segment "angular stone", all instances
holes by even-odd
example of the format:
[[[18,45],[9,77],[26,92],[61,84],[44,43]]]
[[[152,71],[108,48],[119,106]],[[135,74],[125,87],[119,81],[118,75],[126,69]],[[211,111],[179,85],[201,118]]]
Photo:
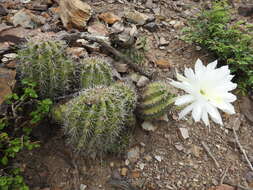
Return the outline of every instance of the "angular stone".
[[[125,14],[125,18],[130,22],[135,23],[133,24],[143,25],[150,19],[149,16],[146,15],[137,11],[130,11],[126,13]]]
[[[178,129],[180,130],[179,131],[180,133],[182,138],[184,139],[188,139],[189,137],[189,133],[187,128],[182,127]]]
[[[25,28],[34,28],[39,25],[42,25],[46,23],[46,19],[44,17],[36,15],[30,12],[32,11],[25,9],[21,9],[23,10],[18,11],[12,18],[13,25],[16,26],[21,26]]]
[[[62,21],[65,28],[70,29],[75,27],[80,29],[84,29],[86,27],[87,23],[87,22],[90,18],[92,14],[92,10],[90,6],[86,3],[80,0],[60,0],[60,17]]]

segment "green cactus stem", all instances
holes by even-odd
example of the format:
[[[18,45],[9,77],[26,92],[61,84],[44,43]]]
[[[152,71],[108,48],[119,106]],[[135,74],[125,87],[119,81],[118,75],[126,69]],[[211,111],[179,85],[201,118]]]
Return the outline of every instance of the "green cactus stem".
[[[55,107],[52,114],[55,120],[62,122],[64,131],[67,136],[67,141],[77,152],[84,152],[89,154],[95,152],[110,152],[112,147],[115,149],[115,145],[119,139],[126,124],[127,119],[133,114],[133,110],[136,102],[136,95],[134,90],[126,84],[117,84],[110,86],[98,86],[94,88],[86,89],[77,96],[65,104]]]
[[[99,85],[103,85],[107,86],[111,84],[112,84],[113,80],[112,69],[109,63],[103,59],[98,57],[92,57],[82,60],[82,61],[80,65],[80,84],[81,88],[85,88],[83,89],[94,87]]]
[[[170,106],[174,101],[173,96],[170,92],[170,88],[166,83],[162,82],[153,82],[149,84],[148,84],[146,88],[144,90],[139,108],[139,111],[143,119],[155,119],[160,117],[164,115],[168,110]]]
[[[74,63],[69,59],[65,56],[64,49],[67,46],[61,41],[55,41],[51,40],[41,41],[34,41],[30,40],[26,45],[24,49],[21,49],[18,53],[19,63],[18,70],[21,74],[21,78],[26,78],[31,80],[37,83],[37,90],[40,96],[44,98],[55,98],[55,97],[67,94],[71,89],[72,84],[72,80],[74,73]]]

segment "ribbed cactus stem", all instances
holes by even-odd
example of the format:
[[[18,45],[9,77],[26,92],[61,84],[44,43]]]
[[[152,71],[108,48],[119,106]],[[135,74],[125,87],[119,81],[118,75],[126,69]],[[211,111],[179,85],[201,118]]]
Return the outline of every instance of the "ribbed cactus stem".
[[[22,49],[18,52],[20,65],[19,63],[18,70],[21,74],[21,78],[27,78],[37,83],[38,92],[41,97],[55,98],[55,97],[67,94],[70,90],[72,86],[74,74],[74,63],[68,58],[65,55],[64,48],[67,46],[61,41],[55,41],[51,40],[41,41],[30,41],[26,45],[24,49]]]
[[[86,153],[97,152],[110,152],[112,147],[115,145],[120,137],[122,130],[126,124],[127,118],[133,115],[133,111],[136,101],[136,95],[134,90],[129,86],[125,84],[117,84],[110,86],[98,86],[94,88],[86,89],[77,96],[65,104],[55,107],[52,114],[56,121],[62,121],[64,131],[68,138],[67,140],[69,144],[73,146],[75,150]]]
[[[92,57],[82,60],[82,61],[80,65],[80,80],[81,78],[80,84],[81,88],[87,88],[94,87],[98,85],[104,85],[108,86],[108,85],[112,84],[113,80],[112,69],[109,63],[105,60],[101,58],[97,57]]]
[[[145,119],[154,119],[166,114],[170,106],[174,101],[173,96],[171,93],[170,87],[165,83],[163,82],[154,82],[152,83],[148,84],[143,93],[141,102],[139,108],[140,114],[141,112],[141,117]]]

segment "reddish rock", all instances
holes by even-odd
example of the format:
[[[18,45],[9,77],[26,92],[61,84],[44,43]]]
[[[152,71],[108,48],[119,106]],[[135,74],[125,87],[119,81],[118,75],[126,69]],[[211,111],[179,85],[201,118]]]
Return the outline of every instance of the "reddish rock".
[[[105,12],[107,13],[103,13],[98,16],[99,18],[108,24],[112,24],[116,23],[116,22],[121,20],[121,18],[114,14],[109,12]]]

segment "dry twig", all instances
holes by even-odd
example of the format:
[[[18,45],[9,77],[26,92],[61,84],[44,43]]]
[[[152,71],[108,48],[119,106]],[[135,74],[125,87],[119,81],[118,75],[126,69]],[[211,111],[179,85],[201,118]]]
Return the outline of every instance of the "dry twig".
[[[65,40],[71,40],[82,39],[82,38],[88,41],[95,42],[99,44],[106,50],[113,55],[121,60],[130,66],[134,71],[138,72],[143,75],[149,78],[152,78],[152,74],[149,73],[140,68],[137,64],[133,63],[130,59],[117,50],[108,43],[106,41],[103,37],[96,36],[89,34],[85,32],[80,32],[78,33],[71,33],[73,34],[66,33],[62,34],[59,38]]]
[[[237,134],[234,127],[233,126],[233,131],[236,142],[241,152],[243,153],[244,157],[246,160],[248,164],[251,171],[253,171],[253,167],[250,161],[249,160],[245,150],[243,149],[242,145],[241,145]]]
[[[214,162],[217,168],[218,167],[219,168],[220,167],[219,164],[211,152],[209,148],[205,142],[201,141],[202,146],[203,146],[207,153],[212,159]]]
[[[226,167],[225,171],[223,172],[221,177],[220,184],[221,185],[222,185],[226,176],[227,172],[229,168],[230,167]]]

